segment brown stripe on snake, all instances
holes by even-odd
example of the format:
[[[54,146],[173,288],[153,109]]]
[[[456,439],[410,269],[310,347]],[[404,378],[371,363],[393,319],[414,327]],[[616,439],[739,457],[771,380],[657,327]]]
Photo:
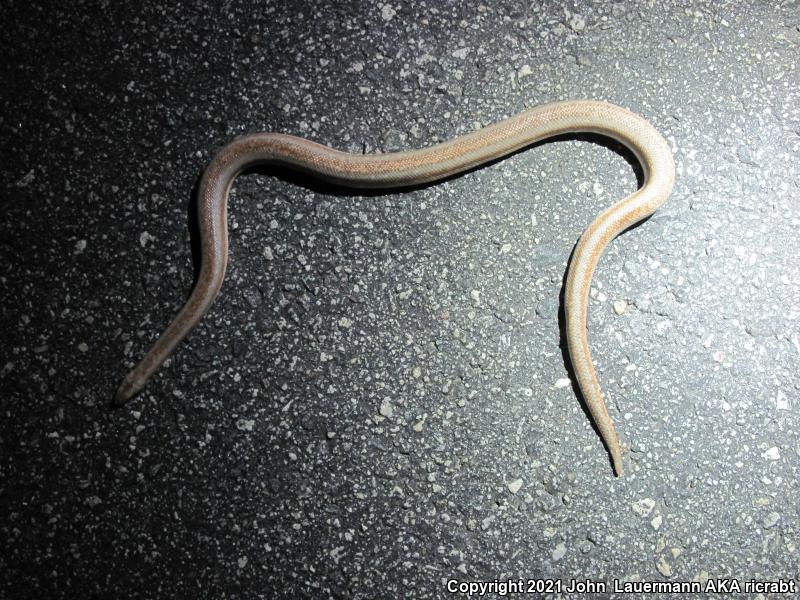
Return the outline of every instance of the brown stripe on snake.
[[[422,149],[381,155],[352,155],[294,136],[272,133],[257,133],[237,138],[219,151],[205,171],[199,186],[199,225],[201,240],[201,266],[198,280],[187,302],[137,366],[126,375],[114,398],[115,404],[122,405],[139,392],[181,341],[198,323],[214,301],[222,283],[227,262],[227,203],[229,190],[236,176],[245,169],[260,164],[274,164],[297,170],[326,181],[355,188],[400,188],[432,182],[481,165],[553,136],[569,133],[595,133],[615,139],[631,150],[642,165],[645,177],[641,188],[602,212],[582,234],[571,259],[564,294],[568,349],[578,385],[611,457],[614,472],[619,476],[623,469],[621,450],[613,424],[607,411],[591,360],[586,330],[588,297],[593,272],[606,245],[622,231],[652,214],[669,197],[674,181],[674,164],[670,149],[663,137],[644,119],[625,109],[605,102],[591,101],[567,101],[538,106],[502,121],[466,135]]]

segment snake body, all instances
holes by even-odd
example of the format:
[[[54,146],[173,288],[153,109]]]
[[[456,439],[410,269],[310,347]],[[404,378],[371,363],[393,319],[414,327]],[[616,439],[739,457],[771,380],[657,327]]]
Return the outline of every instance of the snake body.
[[[356,155],[338,151],[302,138],[278,133],[257,133],[236,138],[217,153],[203,174],[198,190],[201,267],[197,283],[182,309],[137,366],[126,375],[114,398],[115,404],[121,405],[139,392],[181,341],[197,325],[216,297],[223,281],[227,260],[227,206],[229,191],[236,176],[244,170],[259,164],[281,165],[332,183],[354,188],[402,188],[436,181],[497,159],[544,139],[567,133],[595,133],[615,139],[633,152],[644,170],[644,182],[641,188],[602,212],[582,234],[571,259],[564,294],[568,348],[577,383],[611,457],[614,472],[619,476],[623,470],[621,450],[614,427],[606,408],[591,360],[586,331],[588,297],[592,275],[606,245],[622,231],[652,214],[669,197],[674,181],[674,164],[668,143],[646,120],[625,109],[605,102],[591,101],[568,101],[541,105],[469,134],[422,149],[379,155]]]

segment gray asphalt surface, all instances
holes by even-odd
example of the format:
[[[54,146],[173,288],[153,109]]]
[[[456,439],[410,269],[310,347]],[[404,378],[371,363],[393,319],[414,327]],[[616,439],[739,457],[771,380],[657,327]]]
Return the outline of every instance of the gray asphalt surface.
[[[790,582],[798,580],[800,418],[800,158],[800,5],[796,2],[535,3],[525,2],[392,2],[386,4],[197,2],[144,6],[97,2],[42,7],[30,2],[6,2],[2,10],[0,262],[0,598],[447,598],[458,583],[541,579],[539,592],[508,597],[664,597],[614,592],[614,582],[713,582],[718,578],[745,581]],[[542,144],[495,164],[424,189],[368,195],[346,193],[273,168],[239,177],[230,203],[231,258],[224,287],[209,315],[136,401],[117,411],[108,406],[119,381],[168,323],[189,293],[198,264],[192,189],[211,155],[236,134],[264,130],[296,134],[352,152],[385,152],[419,147],[462,134],[539,103],[576,98],[606,99],[647,117],[673,145],[678,177],[671,199],[654,217],[613,241],[593,281],[589,334],[598,374],[625,448],[625,476],[614,479],[606,452],[571,383],[559,313],[564,273],[573,244],[594,215],[638,186],[631,158],[614,145],[577,137]],[[590,593],[566,593],[572,579],[609,585]]]

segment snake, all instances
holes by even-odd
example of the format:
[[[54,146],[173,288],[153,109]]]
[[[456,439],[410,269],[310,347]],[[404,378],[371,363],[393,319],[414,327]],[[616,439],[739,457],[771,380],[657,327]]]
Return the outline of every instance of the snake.
[[[607,244],[621,232],[652,215],[669,197],[674,183],[675,168],[671,150],[666,140],[646,119],[628,110],[605,101],[572,100],[537,105],[506,119],[461,136],[419,149],[381,154],[351,154],[299,137],[280,133],[262,132],[238,136],[216,153],[201,176],[197,194],[201,254],[198,278],[185,304],[138,364],[125,376],[112,402],[119,407],[138,394],[178,345],[198,324],[220,292],[228,258],[227,210],[229,191],[238,174],[257,165],[272,165],[293,170],[336,185],[355,189],[406,188],[432,183],[497,160],[551,137],[569,134],[593,134],[614,139],[633,152],[643,171],[642,184],[636,191],[602,211],[581,234],[570,260],[564,290],[565,329],[569,356],[577,385],[611,460],[614,475],[623,475],[622,449],[605,403],[592,361],[587,336],[587,313],[592,276]]]

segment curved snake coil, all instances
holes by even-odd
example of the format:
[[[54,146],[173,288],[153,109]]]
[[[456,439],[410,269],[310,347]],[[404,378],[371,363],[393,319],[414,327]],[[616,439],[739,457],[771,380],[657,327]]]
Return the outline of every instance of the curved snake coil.
[[[674,181],[674,164],[668,143],[646,120],[618,106],[599,101],[568,101],[537,106],[505,120],[461,137],[422,149],[379,155],[355,155],[338,151],[299,137],[274,133],[258,133],[237,138],[221,149],[208,166],[199,185],[199,224],[201,239],[201,267],[198,281],[185,305],[137,366],[125,377],[114,398],[115,404],[121,405],[138,393],[180,342],[198,323],[217,296],[224,277],[228,254],[226,213],[229,190],[236,176],[247,168],[261,164],[284,166],[332,183],[354,188],[399,188],[436,181],[494,160],[549,137],[568,133],[585,132],[607,136],[621,142],[634,153],[644,170],[644,183],[641,188],[602,212],[583,233],[573,253],[565,288],[566,331],[570,356],[579,387],[611,457],[614,471],[618,477],[623,471],[622,454],[615,430],[606,408],[591,360],[586,331],[588,295],[593,272],[606,245],[622,231],[652,214],[669,197]]]

